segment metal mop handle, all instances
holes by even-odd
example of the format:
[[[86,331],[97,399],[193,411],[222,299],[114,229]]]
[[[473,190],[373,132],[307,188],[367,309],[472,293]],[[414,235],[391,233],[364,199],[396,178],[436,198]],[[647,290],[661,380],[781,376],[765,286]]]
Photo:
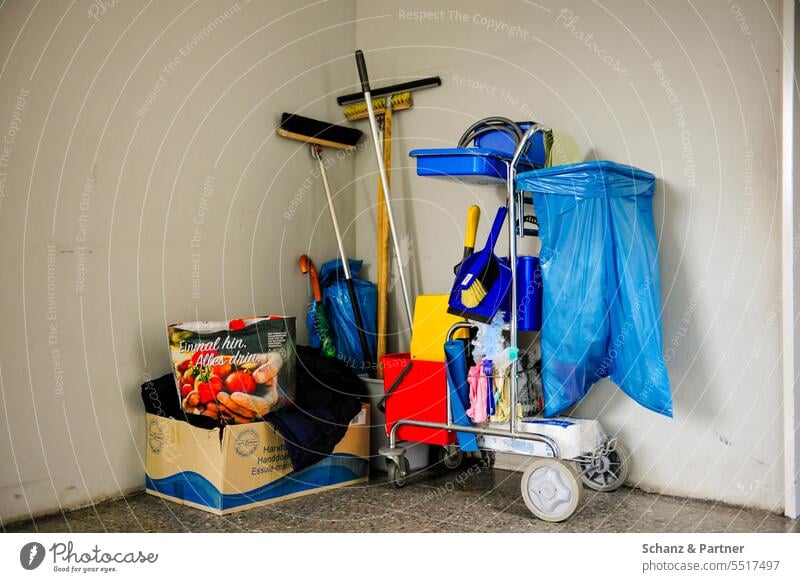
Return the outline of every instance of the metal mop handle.
[[[409,327],[412,326],[413,318],[410,298],[401,256],[398,238],[391,206],[390,190],[379,135],[379,131],[373,106],[366,66],[362,50],[357,50],[355,53],[360,80],[366,104],[375,153],[377,159],[388,221],[392,237],[393,245]]]
[[[325,166],[320,146],[312,144],[311,149],[312,156],[318,161],[321,175],[336,238],[352,308],[360,344],[362,349],[363,363],[370,378],[375,378],[376,372],[372,364],[369,347],[366,337],[357,296],[351,273],[347,256],[344,249],[342,236],[340,230]]]
[[[311,145],[312,156],[318,161],[321,176],[328,203],[329,212],[330,212],[336,239],[344,273],[346,279],[351,279],[351,273],[347,259],[347,256],[343,244],[343,239],[340,230],[331,192],[323,159],[320,152],[320,146],[315,145]]]

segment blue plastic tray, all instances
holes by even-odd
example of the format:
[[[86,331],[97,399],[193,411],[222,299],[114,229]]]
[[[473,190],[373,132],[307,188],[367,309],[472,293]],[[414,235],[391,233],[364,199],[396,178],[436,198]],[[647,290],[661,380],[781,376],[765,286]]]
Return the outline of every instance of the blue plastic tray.
[[[505,182],[508,174],[507,161],[501,153],[492,150],[480,148],[436,148],[432,149],[416,149],[409,152],[409,156],[416,158],[418,176],[456,178],[466,182],[482,184],[501,182]]]

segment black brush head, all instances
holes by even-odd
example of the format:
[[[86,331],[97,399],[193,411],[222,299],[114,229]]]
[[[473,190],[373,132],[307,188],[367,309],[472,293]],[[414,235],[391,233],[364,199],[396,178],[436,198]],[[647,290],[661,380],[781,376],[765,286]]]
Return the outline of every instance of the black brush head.
[[[414,91],[422,89],[441,86],[441,77],[435,76],[408,82],[401,83],[385,87],[372,89],[370,93],[373,99],[387,95],[391,95]],[[337,98],[337,103],[341,106],[352,104],[363,100],[363,92],[361,93],[353,93],[341,96]]]
[[[349,147],[356,146],[363,134],[359,129],[337,125],[298,115],[284,112],[281,118],[279,129],[292,134],[306,137],[310,143],[327,142],[333,142]]]

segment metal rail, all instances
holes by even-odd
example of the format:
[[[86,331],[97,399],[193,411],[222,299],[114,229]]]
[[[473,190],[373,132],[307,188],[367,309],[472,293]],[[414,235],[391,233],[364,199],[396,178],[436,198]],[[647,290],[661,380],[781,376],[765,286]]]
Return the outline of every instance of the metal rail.
[[[559,447],[552,438],[537,433],[517,432],[513,433],[508,430],[486,427],[466,426],[408,419],[401,419],[394,423],[390,432],[389,439],[389,449],[397,449],[397,444],[396,433],[399,427],[404,426],[415,426],[424,428],[437,429],[458,432],[464,432],[481,435],[509,438],[538,442],[545,444],[551,449],[554,458],[561,459]]]
[[[389,436],[389,446],[385,451],[386,455],[392,457],[397,456],[397,430],[403,426],[410,426],[523,440],[542,443],[549,447],[555,458],[561,459],[559,447],[553,438],[537,433],[521,432],[517,430],[518,370],[518,358],[511,363],[510,379],[511,401],[511,410],[508,430],[489,427],[465,426],[453,424],[450,388],[446,388],[446,423],[407,419],[398,420],[392,426]],[[533,135],[540,131],[548,131],[547,127],[536,123],[528,129],[517,147],[511,161],[507,163],[507,203],[509,210],[509,259],[511,271],[511,310],[508,327],[510,345],[518,347],[517,301],[517,238],[520,233],[517,224],[517,197],[514,185],[517,163],[526,150]],[[452,340],[455,333],[461,329],[472,328],[475,324],[467,322],[459,322],[450,327],[446,340]]]

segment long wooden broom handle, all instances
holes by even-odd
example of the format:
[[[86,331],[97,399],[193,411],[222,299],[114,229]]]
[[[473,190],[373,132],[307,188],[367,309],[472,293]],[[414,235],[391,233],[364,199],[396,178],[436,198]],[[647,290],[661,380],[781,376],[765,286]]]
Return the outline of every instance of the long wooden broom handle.
[[[377,260],[378,264],[377,285],[378,298],[377,313],[377,366],[378,378],[383,378],[383,371],[380,358],[386,353],[387,345],[388,319],[388,301],[390,270],[389,235],[389,226],[385,199],[382,186],[382,182],[379,177],[378,184],[377,227]],[[391,174],[391,125],[392,121],[391,96],[387,94],[383,128],[383,152],[384,162],[388,181]]]

